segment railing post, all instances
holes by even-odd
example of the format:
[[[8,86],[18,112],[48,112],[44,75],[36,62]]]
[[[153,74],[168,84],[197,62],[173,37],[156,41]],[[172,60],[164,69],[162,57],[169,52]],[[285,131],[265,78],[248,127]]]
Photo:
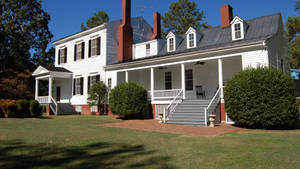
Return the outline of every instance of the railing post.
[[[184,100],[186,96],[186,92],[185,79],[185,65],[183,64],[181,64],[181,83],[183,94],[183,98]]]
[[[166,108],[164,108],[163,115],[163,123],[166,123]]]
[[[207,126],[207,108],[204,108],[205,120],[205,126]]]
[[[49,80],[48,91],[48,98],[49,96],[48,100],[49,104],[51,102],[52,92],[52,78],[53,77],[49,76]]]

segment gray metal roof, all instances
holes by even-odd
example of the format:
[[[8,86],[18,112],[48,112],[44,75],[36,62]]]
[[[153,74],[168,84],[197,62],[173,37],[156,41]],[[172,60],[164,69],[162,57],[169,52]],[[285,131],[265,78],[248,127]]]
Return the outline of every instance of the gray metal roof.
[[[244,39],[240,40],[232,41],[231,31],[231,27],[227,27],[223,28],[221,26],[205,29],[204,29],[196,34],[201,35],[201,39],[197,42],[197,46],[195,48],[187,49],[186,40],[186,35],[176,35],[182,37],[178,45],[176,51],[172,52],[167,52],[167,47],[166,42],[158,54],[158,55],[141,59],[144,60],[153,58],[158,57],[162,57],[176,54],[210,49],[223,47],[227,47],[244,43],[253,42],[262,40],[266,40],[270,38],[277,33],[281,20],[281,13],[275,13],[277,14],[268,15],[248,20],[244,21],[248,27],[245,33]],[[128,62],[133,62],[137,60],[133,60]]]

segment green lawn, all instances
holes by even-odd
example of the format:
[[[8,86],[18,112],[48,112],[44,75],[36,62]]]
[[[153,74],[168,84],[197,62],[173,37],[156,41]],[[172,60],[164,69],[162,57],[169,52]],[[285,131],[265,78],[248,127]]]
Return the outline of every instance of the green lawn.
[[[0,168],[20,168],[24,169],[39,168],[88,168],[92,169],[97,168],[177,168],[282,168],[300,168],[300,130],[285,132],[281,131],[273,132],[258,130],[245,130],[216,137],[198,137],[175,134],[171,134],[102,127],[96,125],[98,124],[116,121],[110,117],[88,116],[67,116],[63,117],[54,117],[42,119],[0,119]]]

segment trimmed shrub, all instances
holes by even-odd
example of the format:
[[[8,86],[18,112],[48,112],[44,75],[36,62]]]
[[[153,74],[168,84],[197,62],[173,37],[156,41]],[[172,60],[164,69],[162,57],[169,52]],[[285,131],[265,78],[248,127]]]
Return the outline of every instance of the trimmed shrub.
[[[4,114],[4,118],[12,118],[17,116],[16,113],[16,104],[15,100],[3,99],[5,100],[1,100],[0,104],[0,108],[1,108]]]
[[[289,76],[280,71],[270,68],[259,68],[255,69],[250,69],[237,73],[232,79],[227,81],[224,93],[226,111],[228,115],[235,123],[235,124],[243,127],[256,128],[280,128],[293,126],[297,121],[299,117],[296,104],[295,88],[293,79]]]
[[[17,117],[23,118],[30,117],[31,115],[29,108],[30,106],[30,101],[28,100],[23,99],[21,100],[16,101],[16,107],[17,109],[16,114],[17,112]]]
[[[133,82],[128,82],[130,83],[123,83],[117,86],[113,89],[111,91],[109,97],[109,105],[110,109],[113,114],[119,115],[124,118],[143,118],[147,117],[148,114],[149,116],[149,105],[148,101],[147,90],[138,84]]]
[[[31,116],[34,117],[40,117],[42,114],[42,106],[40,106],[39,102],[35,100],[30,100],[30,108],[29,108]]]

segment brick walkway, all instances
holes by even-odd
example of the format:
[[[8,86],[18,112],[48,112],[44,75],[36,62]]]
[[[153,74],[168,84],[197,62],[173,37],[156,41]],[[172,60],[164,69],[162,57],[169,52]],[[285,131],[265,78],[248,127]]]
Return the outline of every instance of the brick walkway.
[[[124,128],[138,130],[149,131],[158,132],[171,133],[188,135],[199,136],[219,136],[219,135],[237,131],[241,129],[230,125],[223,125],[217,126],[213,128],[209,127],[192,126],[184,125],[163,124],[161,124],[156,120],[125,120],[121,122],[111,123],[102,124],[99,126],[111,127],[120,128]]]

